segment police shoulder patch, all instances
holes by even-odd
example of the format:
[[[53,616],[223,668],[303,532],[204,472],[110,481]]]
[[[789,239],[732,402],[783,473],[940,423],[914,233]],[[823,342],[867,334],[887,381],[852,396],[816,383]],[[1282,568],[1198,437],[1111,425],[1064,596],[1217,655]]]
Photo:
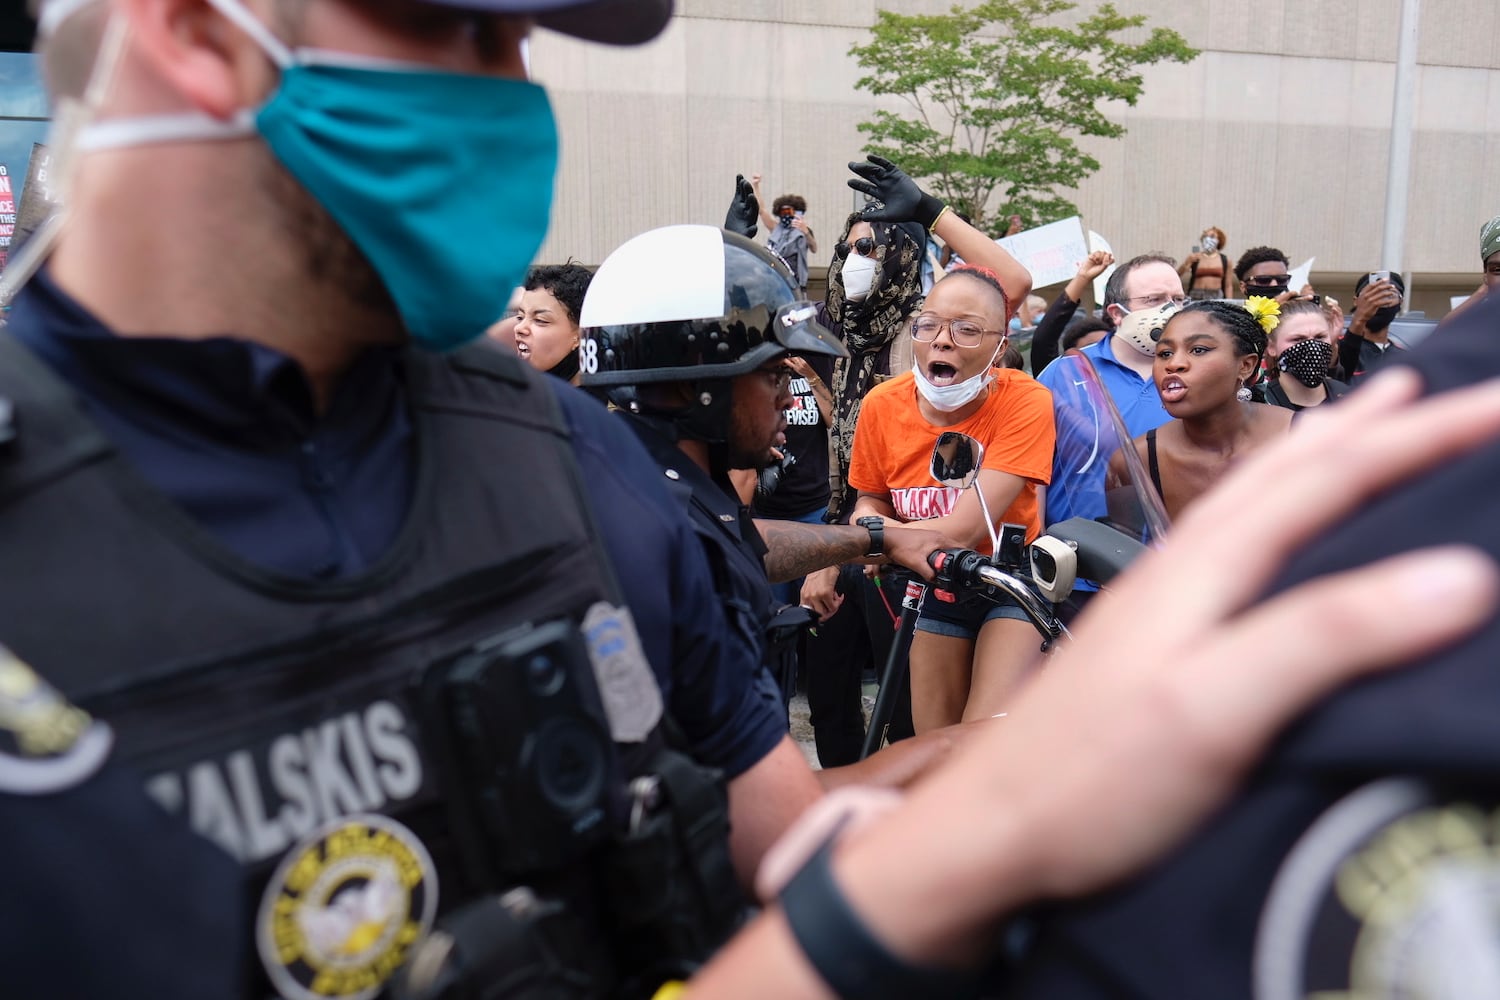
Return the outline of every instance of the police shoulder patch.
[[[44,795],[69,789],[92,777],[109,756],[113,739],[110,729],[70,703],[9,651],[0,646],[0,793],[23,795]]]
[[[341,817],[308,834],[286,854],[264,891],[256,926],[258,953],[273,984],[285,1000],[372,1000],[432,928],[438,901],[437,879],[432,859],[419,838],[407,827],[388,817],[372,814]]]
[[[1387,997],[1500,997],[1500,798],[1490,792],[1440,787],[1416,779],[1389,779],[1367,785],[1344,798],[1318,819],[1289,853],[1275,879],[1261,916],[1253,958],[1256,1000],[1383,1000]]]

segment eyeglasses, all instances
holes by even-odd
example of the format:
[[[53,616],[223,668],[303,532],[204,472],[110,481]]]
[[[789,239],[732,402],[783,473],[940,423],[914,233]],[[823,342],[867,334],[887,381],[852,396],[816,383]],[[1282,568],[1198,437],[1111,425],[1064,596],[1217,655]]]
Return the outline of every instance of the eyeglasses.
[[[754,373],[764,376],[768,382],[775,390],[778,396],[787,391],[794,374],[790,367],[778,362],[775,366],[755,369]]]
[[[863,237],[856,240],[852,245],[852,250],[861,256],[871,256],[875,248],[875,241],[870,237]],[[836,246],[836,253],[846,257],[851,251],[851,244],[845,241],[840,241]]]
[[[926,343],[934,341],[942,329],[946,327],[955,346],[962,348],[972,348],[980,346],[986,333],[1002,331],[990,331],[973,322],[964,320],[951,320],[929,314],[921,314],[912,322],[911,333],[913,340]]]
[[[1155,293],[1155,294],[1124,299],[1125,303],[1138,302],[1143,303],[1139,308],[1146,309],[1158,308],[1170,302],[1178,306],[1182,306],[1188,301],[1186,295],[1173,295],[1166,293]]]
[[[1268,287],[1283,286],[1288,284],[1292,275],[1288,274],[1251,276],[1246,277],[1243,283],[1248,286],[1259,287]]]

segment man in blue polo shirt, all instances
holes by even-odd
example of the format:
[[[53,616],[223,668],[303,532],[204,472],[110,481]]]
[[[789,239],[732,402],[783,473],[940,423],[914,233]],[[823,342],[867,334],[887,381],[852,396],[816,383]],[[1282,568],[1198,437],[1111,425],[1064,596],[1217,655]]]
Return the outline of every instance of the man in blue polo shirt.
[[[1129,314],[1157,310],[1170,303],[1180,304],[1186,300],[1173,258],[1154,253],[1137,256],[1116,269],[1106,285],[1104,317],[1111,329],[1104,339],[1083,349],[1132,438],[1170,421],[1152,377],[1155,345],[1148,335],[1133,336],[1134,325],[1122,326]],[[1120,444],[1107,419],[1084,404],[1085,396],[1073,384],[1077,374],[1077,363],[1065,356],[1054,361],[1037,378],[1053,392],[1058,434],[1052,481],[1045,491],[1044,520],[1048,525],[1075,517],[1094,519],[1106,515],[1105,476],[1110,452]],[[1068,609],[1075,613],[1098,586],[1080,579]]]

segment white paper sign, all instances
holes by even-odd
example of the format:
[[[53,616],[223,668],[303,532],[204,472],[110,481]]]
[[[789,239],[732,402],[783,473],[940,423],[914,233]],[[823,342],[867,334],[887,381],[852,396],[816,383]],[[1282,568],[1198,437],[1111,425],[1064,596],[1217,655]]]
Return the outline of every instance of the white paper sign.
[[[1289,284],[1289,288],[1294,294],[1299,293],[1302,288],[1308,284],[1310,274],[1316,258],[1314,257],[1309,259],[1301,265],[1291,270],[1291,276]]]
[[[1107,282],[1119,265],[1115,263],[1106,268],[1093,282],[1093,295],[1095,304],[1103,306]],[[1090,229],[1088,236],[1090,252],[1106,252],[1113,255],[1112,246],[1099,234]]]
[[[1075,275],[1079,264],[1087,256],[1088,252],[1080,217],[1075,216],[1022,232],[996,241],[1030,271],[1034,289],[1067,281]]]

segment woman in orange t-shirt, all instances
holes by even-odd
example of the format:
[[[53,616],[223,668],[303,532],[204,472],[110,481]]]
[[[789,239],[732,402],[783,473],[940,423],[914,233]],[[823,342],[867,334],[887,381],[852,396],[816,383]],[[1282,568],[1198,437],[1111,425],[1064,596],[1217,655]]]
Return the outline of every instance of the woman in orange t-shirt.
[[[993,273],[965,265],[934,286],[913,326],[915,370],[875,387],[866,395],[856,430],[849,481],[859,492],[853,517],[876,515],[902,522],[921,521],[962,544],[988,554],[991,545],[978,497],[935,483],[930,474],[930,454],[939,435],[948,430],[972,435],[986,447],[978,484],[996,521],[1027,524],[1029,540],[1040,531],[1036,486],[1049,481],[1055,436],[1050,392],[1023,372],[994,367],[1005,346],[1008,303]],[[921,609],[910,653],[913,719],[918,732],[1001,712],[1038,646],[1036,633],[1019,606],[978,597],[954,604],[940,601],[930,589]]]

